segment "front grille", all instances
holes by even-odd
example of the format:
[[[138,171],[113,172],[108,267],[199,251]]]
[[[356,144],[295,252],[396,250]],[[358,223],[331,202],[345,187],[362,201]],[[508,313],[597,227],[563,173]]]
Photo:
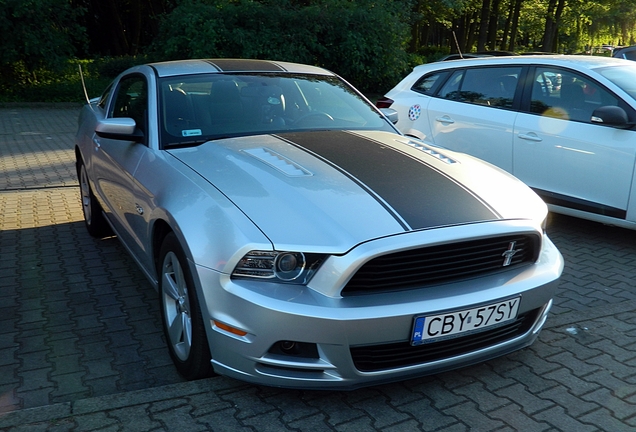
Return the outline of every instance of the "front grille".
[[[436,342],[414,346],[406,342],[372,346],[352,347],[350,350],[355,367],[362,372],[371,372],[422,364],[445,359],[472,352],[510,340],[528,332],[536,320],[540,309],[536,309],[518,316],[516,320],[505,325],[481,332]]]
[[[393,291],[425,287],[435,284],[452,282],[484,275],[536,261],[539,252],[541,238],[536,235],[516,235],[467,241],[414,249],[377,257],[364,264],[341,291],[343,296]],[[515,242],[514,250],[516,251],[509,265],[504,267],[504,254],[513,242]]]

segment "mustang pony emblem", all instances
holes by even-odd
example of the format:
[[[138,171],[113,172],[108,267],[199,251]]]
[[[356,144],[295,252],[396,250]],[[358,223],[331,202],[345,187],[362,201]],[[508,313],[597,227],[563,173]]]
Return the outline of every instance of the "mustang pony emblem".
[[[501,254],[504,258],[503,266],[509,266],[511,263],[512,259],[516,253],[521,251],[515,249],[516,243],[516,241],[511,241],[509,244],[508,249]]]

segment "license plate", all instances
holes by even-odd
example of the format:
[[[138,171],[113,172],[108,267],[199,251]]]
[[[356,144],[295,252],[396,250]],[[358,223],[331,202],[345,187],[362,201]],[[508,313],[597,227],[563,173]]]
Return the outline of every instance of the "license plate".
[[[411,345],[418,345],[452,337],[456,337],[469,332],[481,330],[490,327],[496,326],[512,320],[516,319],[520,302],[520,297],[515,298],[471,309],[430,316],[419,316],[415,318],[411,341]]]

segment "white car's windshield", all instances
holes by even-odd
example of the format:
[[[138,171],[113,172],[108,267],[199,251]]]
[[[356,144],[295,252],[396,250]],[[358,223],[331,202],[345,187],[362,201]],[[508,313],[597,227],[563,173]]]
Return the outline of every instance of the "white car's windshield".
[[[337,129],[355,130],[366,129],[396,131],[376,110],[345,83],[336,77],[292,74],[253,74],[213,74],[164,78],[159,81],[161,137],[164,146],[196,143],[218,138],[291,131]]]
[[[623,66],[619,66],[600,68],[597,71],[606,78],[608,79],[618,86],[631,96],[636,101],[636,61],[633,65],[628,62]]]

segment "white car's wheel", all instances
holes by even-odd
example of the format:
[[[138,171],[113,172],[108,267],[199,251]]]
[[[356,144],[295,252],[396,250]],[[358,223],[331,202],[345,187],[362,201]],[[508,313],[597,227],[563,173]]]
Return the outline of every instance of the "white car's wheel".
[[[96,199],[91,189],[86,168],[83,162],[79,162],[78,173],[83,214],[86,227],[90,235],[94,237],[102,237],[110,232],[110,228],[103,214],[102,208]]]
[[[159,289],[164,330],[172,359],[179,373],[188,380],[203,378],[212,374],[211,357],[199,304],[193,282],[184,253],[174,233],[169,233],[163,241],[160,254],[160,272]]]

